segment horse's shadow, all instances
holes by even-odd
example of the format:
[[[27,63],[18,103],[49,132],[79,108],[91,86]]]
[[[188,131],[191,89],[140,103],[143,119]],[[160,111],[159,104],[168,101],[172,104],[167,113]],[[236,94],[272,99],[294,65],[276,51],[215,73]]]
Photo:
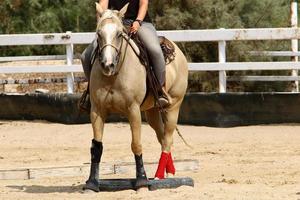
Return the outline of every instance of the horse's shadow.
[[[20,192],[31,193],[35,193],[35,194],[39,193],[43,194],[52,193],[84,193],[82,187],[83,189],[83,185],[67,186],[51,186],[33,185],[30,186],[26,185],[20,186],[12,185],[8,185],[10,186],[5,186],[7,187],[15,190],[19,190]]]
[[[66,186],[48,186],[36,185],[26,186],[28,185],[18,186],[14,185],[6,186],[7,187],[15,190],[19,190],[20,192],[33,193],[89,193],[89,191],[83,191],[84,185],[82,184],[77,185],[73,184],[74,185]],[[112,192],[126,190],[134,190],[135,188],[135,179],[102,179],[100,182],[100,190],[103,192]]]

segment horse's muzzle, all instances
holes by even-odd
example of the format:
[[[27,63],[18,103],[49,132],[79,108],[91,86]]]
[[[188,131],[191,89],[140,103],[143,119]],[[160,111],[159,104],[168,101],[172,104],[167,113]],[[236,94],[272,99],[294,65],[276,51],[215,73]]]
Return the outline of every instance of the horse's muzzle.
[[[103,64],[105,63],[101,63],[101,66],[103,75],[108,76],[112,76],[116,74],[116,65],[113,63],[109,63],[109,64],[107,63]]]

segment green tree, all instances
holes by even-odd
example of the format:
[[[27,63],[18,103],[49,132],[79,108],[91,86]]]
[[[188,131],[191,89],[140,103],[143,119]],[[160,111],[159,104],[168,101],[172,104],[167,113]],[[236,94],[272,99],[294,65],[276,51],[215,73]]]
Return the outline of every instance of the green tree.
[[[280,27],[289,27],[289,1],[283,0],[254,0],[250,1],[244,0],[173,0],[163,1],[155,0],[151,8],[152,15],[156,24],[159,29],[207,29],[230,28],[257,28]],[[252,57],[247,54],[248,51],[259,50],[288,50],[290,46],[289,42],[282,41],[278,42],[270,41],[252,41],[248,42],[227,42],[227,61],[258,61],[266,60],[271,61],[279,58],[263,57]],[[218,58],[217,43],[188,43],[180,44],[181,48],[190,61],[197,62],[216,62]],[[210,91],[218,86],[218,73],[207,72],[209,73],[195,73],[191,74],[191,86],[198,85],[196,88],[190,88],[191,90]],[[255,83],[242,83],[238,87],[232,86],[244,90],[251,90],[260,89],[259,84]],[[247,74],[266,74],[266,72],[257,72],[228,72],[232,75],[236,74],[240,75]],[[274,89],[284,90],[285,85],[280,83],[275,86]],[[270,87],[275,84],[270,85],[266,83],[262,85],[263,90],[266,84]],[[278,87],[278,85],[283,85],[283,87]],[[276,74],[277,72],[271,72]]]
[[[285,0],[190,0],[150,0],[150,13],[154,22],[158,30],[200,29],[240,28],[289,27],[289,22],[290,2]],[[0,0],[0,34],[31,33],[40,33],[63,32],[69,31],[80,32],[94,31],[96,22],[95,15],[95,0]],[[274,42],[276,41],[250,41],[248,42],[233,42],[227,43],[227,61],[245,61],[274,60],[283,58],[270,58],[252,57],[247,54],[248,51],[255,50],[288,50],[291,42],[287,41]],[[216,62],[218,58],[217,43],[211,42],[203,43],[180,43],[179,46],[183,50],[189,61],[198,62]],[[64,47],[52,46],[54,47],[0,47],[0,56],[13,55],[63,54],[65,50]],[[192,89],[203,91],[210,91],[218,85],[218,73],[207,72],[209,73],[196,73],[191,75],[191,85],[197,85]],[[260,90],[260,85],[253,83],[246,83],[234,88],[240,88],[243,90]],[[232,74],[264,74],[267,72],[229,72]],[[285,85],[273,87],[284,91]],[[76,51],[81,52],[83,47],[77,47]],[[262,86],[265,90],[266,83]]]

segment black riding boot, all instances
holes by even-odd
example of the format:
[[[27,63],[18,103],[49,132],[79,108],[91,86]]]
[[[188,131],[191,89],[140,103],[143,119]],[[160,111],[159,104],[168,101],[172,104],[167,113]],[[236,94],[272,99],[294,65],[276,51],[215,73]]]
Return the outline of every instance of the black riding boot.
[[[80,111],[84,111],[85,112],[90,113],[91,107],[90,97],[89,92],[89,85],[88,85],[86,90],[83,93],[79,100],[78,107]]]
[[[135,155],[136,171],[136,181],[135,188],[138,189],[144,187],[148,187],[148,181],[144,167],[142,156],[142,155],[139,156]]]
[[[103,148],[102,142],[97,142],[96,140],[92,140],[91,155],[91,163],[90,174],[89,178],[86,182],[86,184],[83,189],[87,189],[92,190],[96,192],[99,192],[99,164],[101,159]]]

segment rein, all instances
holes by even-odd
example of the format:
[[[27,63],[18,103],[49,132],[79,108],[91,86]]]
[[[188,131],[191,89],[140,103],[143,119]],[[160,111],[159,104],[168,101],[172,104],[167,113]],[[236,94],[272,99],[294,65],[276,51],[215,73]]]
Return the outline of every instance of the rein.
[[[119,71],[123,65],[123,64],[125,60],[126,54],[128,48],[129,42],[126,40],[125,35],[126,35],[123,31],[121,35],[123,39],[122,40],[122,41],[119,51],[117,51],[118,53],[118,58],[119,58],[119,54],[121,54],[121,51],[123,44],[124,39],[127,43],[126,44],[125,50],[123,56],[122,60],[121,58],[122,61],[120,62],[120,59],[118,59],[117,66],[119,67],[120,65]],[[118,75],[118,71],[115,75],[115,76]],[[131,33],[129,36],[130,39],[131,35]]]
[[[118,64],[117,65],[121,64],[121,68],[122,67],[126,56],[127,48],[128,50],[129,41],[126,40],[125,35],[128,35],[126,34],[125,34],[123,31],[121,35],[122,37],[123,38],[121,48],[123,44],[124,39],[127,43],[125,49],[125,50],[121,63],[120,62],[119,64],[120,60],[118,60]],[[129,38],[131,38],[132,34],[131,35],[130,33]]]

